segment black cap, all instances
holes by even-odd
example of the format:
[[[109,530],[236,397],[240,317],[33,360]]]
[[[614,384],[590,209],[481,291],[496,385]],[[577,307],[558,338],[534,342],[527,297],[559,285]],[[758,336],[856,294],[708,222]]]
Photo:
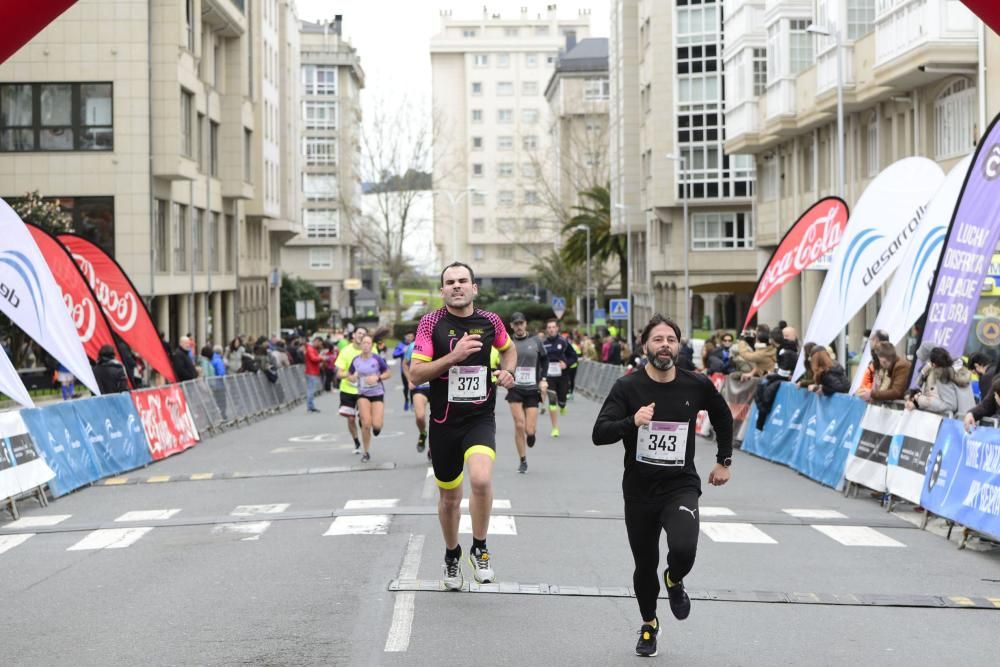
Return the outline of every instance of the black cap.
[[[512,324],[518,322],[526,322],[526,318],[525,318],[524,314],[518,311],[513,313],[510,318],[510,321]]]

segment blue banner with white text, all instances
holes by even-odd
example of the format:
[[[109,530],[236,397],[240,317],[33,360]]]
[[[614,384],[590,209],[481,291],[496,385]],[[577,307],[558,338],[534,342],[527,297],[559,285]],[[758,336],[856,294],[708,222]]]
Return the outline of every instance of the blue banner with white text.
[[[863,401],[847,394],[836,394],[830,397],[809,393],[805,410],[808,415],[792,467],[806,476],[827,486],[838,487],[843,480],[847,459],[854,447],[860,432],[860,423],[865,411],[866,405]]]
[[[144,430],[133,403],[127,394],[114,394],[73,402],[79,421],[90,441],[102,470],[102,476],[114,475],[146,465],[152,460]]]
[[[21,415],[44,459],[56,476],[48,484],[54,496],[59,497],[103,477],[102,469],[89,439],[83,429],[72,402],[66,402],[45,407],[21,410]]]

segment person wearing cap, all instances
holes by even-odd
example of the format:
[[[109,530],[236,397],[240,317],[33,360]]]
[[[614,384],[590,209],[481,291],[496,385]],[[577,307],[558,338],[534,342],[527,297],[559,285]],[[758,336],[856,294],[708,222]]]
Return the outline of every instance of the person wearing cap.
[[[548,368],[548,358],[545,345],[539,338],[528,334],[526,319],[522,312],[516,312],[511,315],[510,323],[513,333],[513,339],[517,352],[517,361],[515,369],[515,384],[507,392],[506,400],[509,404],[515,427],[515,444],[520,460],[518,472],[527,473],[526,447],[533,447],[535,443],[539,404],[541,400],[541,394],[547,391],[546,373]]]
[[[129,391],[129,386],[124,366],[115,358],[115,351],[113,345],[106,344],[99,349],[98,360],[93,369],[94,375],[102,395],[125,392]]]

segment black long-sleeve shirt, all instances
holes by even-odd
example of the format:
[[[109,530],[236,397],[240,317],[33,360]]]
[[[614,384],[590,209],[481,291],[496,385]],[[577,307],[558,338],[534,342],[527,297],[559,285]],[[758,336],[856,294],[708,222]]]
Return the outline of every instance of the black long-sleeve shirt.
[[[696,420],[699,411],[706,410],[716,434],[718,448],[717,461],[732,456],[733,419],[728,406],[710,380],[702,375],[677,368],[674,381],[665,383],[655,382],[644,369],[617,380],[610,391],[595,422],[592,438],[595,445],[613,444],[622,441],[625,448],[624,457],[623,492],[626,499],[639,501],[652,500],[675,493],[682,489],[694,489],[700,492],[701,482],[694,464]],[[653,421],[688,422],[688,432],[684,465],[673,467],[658,466],[636,461],[636,454],[638,430],[634,422],[634,415],[642,407],[655,402]]]

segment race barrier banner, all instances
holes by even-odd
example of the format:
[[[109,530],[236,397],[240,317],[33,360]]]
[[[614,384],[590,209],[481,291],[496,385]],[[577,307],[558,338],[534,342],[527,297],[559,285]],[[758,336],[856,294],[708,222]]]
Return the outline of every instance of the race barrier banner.
[[[149,451],[154,460],[160,460],[196,445],[199,440],[198,432],[191,414],[182,388],[178,385],[169,385],[157,388],[132,392],[131,398],[140,419],[148,441]]]
[[[962,422],[952,419],[944,419],[941,423],[937,438],[930,456],[919,503],[928,511],[1000,540],[1000,429],[978,428],[970,434],[965,432]]]
[[[733,434],[740,434],[744,423],[747,419],[754,401],[755,392],[759,382],[757,378],[745,381],[736,379],[730,375],[724,382],[720,392],[730,409],[733,417]]]
[[[99,479],[104,476],[100,463],[79,419],[73,402],[65,402],[40,408],[26,409],[20,413],[45,461],[56,476],[48,483],[54,497],[59,497]]]
[[[892,440],[898,430],[903,414],[900,410],[894,410],[887,407],[873,405],[868,407],[861,421],[861,433],[857,446],[847,462],[845,474],[847,480],[859,484],[875,491],[886,492],[887,467]]]
[[[85,434],[88,438],[101,468],[102,477],[118,474],[147,465],[152,459],[146,437],[134,405],[127,395],[118,394],[76,401],[72,403]]]
[[[904,412],[891,442],[887,464],[886,485],[888,493],[919,505],[928,463],[943,419],[940,415],[918,410]]]
[[[15,411],[0,413],[0,500],[15,497],[50,481],[55,475],[38,452],[34,440],[19,413]]]
[[[703,437],[711,437],[712,433],[712,426],[708,417],[707,411],[702,410],[698,414],[696,420],[696,433]],[[726,375],[722,373],[715,373],[710,376],[711,381],[717,390],[721,391],[727,379]]]

